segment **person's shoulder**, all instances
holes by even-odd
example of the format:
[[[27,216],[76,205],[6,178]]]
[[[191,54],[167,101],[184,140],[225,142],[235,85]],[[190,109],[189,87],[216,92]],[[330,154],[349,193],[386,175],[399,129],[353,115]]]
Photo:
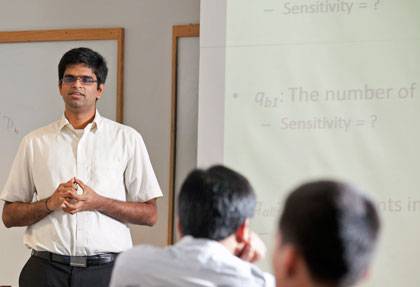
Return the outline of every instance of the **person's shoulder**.
[[[59,121],[55,121],[51,123],[41,127],[35,129],[29,132],[23,137],[22,142],[27,143],[52,135],[56,134],[56,133],[58,129]]]
[[[101,123],[105,128],[109,130],[113,130],[114,132],[121,133],[125,136],[127,137],[142,138],[141,134],[135,129],[132,127],[125,124],[120,123],[104,117],[101,118]]]
[[[162,250],[161,248],[149,245],[138,245],[128,250],[123,252],[118,256],[118,260],[121,265],[121,263],[132,262],[139,262],[144,259],[144,260],[148,260],[153,259],[155,255],[163,251]]]
[[[267,272],[263,272],[264,279],[265,283],[264,286],[267,287],[274,287],[276,286],[275,282],[275,278],[274,278],[273,274]]]
[[[239,281],[248,282],[248,283],[242,286],[252,286],[271,287],[275,287],[275,280],[273,275],[260,269],[256,264],[243,260],[233,255],[231,257],[225,258],[227,265],[226,270],[230,269],[230,271],[237,274],[237,278]],[[228,268],[231,267],[232,269]]]
[[[275,287],[275,281],[274,276],[270,273],[264,271],[259,268],[259,267],[252,263],[248,263],[252,266],[251,269],[252,270],[251,273],[253,278],[258,284],[254,286],[274,287]]]
[[[155,261],[160,257],[159,255],[163,249],[148,245],[140,245],[125,251],[118,255],[116,263],[114,269],[118,272],[123,272],[127,274],[137,273],[141,272],[145,272],[157,264]]]
[[[160,248],[148,245],[140,245],[123,252],[118,256],[113,269],[113,273],[110,286],[137,286],[136,284],[142,280],[146,280],[155,273],[160,271],[162,267],[160,263],[155,260],[157,254],[155,253],[160,251]]]

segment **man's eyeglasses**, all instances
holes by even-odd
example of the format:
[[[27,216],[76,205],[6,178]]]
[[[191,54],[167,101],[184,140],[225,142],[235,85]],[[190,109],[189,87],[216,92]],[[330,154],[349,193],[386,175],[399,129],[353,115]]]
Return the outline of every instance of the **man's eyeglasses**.
[[[86,85],[90,85],[97,82],[97,80],[96,80],[90,76],[79,76],[65,75],[62,79],[62,83],[68,84],[72,84],[79,80],[81,84]]]

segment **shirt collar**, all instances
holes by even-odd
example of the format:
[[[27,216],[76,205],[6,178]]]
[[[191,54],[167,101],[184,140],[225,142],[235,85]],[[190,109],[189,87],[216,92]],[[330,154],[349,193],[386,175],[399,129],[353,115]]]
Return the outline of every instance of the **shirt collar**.
[[[102,117],[98,111],[99,110],[96,110],[94,119],[93,120],[91,124],[91,129],[98,129],[101,127],[102,123]],[[68,126],[72,126],[71,125],[67,118],[66,119],[64,112],[63,114],[59,120],[58,123],[58,131],[61,131],[64,127]]]
[[[95,117],[93,120],[92,124],[92,128],[100,129],[99,128],[101,127],[102,123],[102,117],[98,111],[99,110],[96,110]]]

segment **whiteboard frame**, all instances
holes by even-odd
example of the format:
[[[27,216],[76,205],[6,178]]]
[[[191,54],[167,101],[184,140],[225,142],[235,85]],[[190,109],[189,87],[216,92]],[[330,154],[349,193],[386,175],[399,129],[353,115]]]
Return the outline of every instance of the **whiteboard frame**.
[[[168,210],[168,231],[167,244],[174,244],[175,211],[175,188],[176,144],[177,118],[177,101],[178,79],[177,75],[178,65],[178,40],[182,37],[199,37],[200,33],[200,24],[190,24],[188,25],[176,25],[172,27],[172,85],[171,108],[170,150],[169,167],[170,168],[169,175]]]

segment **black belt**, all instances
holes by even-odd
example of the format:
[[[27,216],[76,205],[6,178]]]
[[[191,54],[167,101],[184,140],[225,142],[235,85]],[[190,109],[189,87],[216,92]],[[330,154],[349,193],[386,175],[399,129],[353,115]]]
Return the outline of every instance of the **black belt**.
[[[113,262],[117,257],[119,253],[105,253],[96,255],[88,256],[73,256],[61,255],[53,253],[46,251],[38,251],[32,250],[32,254],[33,256],[49,260],[55,262],[71,266],[78,267],[83,267],[106,264]]]

